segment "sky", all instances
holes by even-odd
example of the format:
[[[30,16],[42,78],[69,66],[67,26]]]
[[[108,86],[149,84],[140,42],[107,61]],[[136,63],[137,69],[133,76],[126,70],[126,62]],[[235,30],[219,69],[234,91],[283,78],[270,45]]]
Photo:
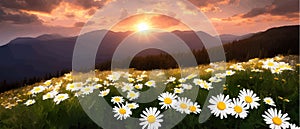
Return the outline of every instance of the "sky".
[[[299,25],[299,0],[0,0],[0,45],[4,45],[16,37],[35,37],[44,34],[59,34],[65,36],[72,36],[93,30],[108,29],[115,31],[134,31],[142,21],[150,26],[169,31],[178,30],[188,30],[192,28],[196,31],[203,31],[212,35],[223,34],[228,34],[241,35],[256,32],[263,31],[269,28],[287,25]],[[152,13],[147,15],[143,13]]]

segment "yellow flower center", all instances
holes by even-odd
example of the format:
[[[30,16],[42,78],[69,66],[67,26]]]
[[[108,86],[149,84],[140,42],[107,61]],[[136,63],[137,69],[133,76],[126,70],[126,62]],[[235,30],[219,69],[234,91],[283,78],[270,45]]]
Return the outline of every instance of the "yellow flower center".
[[[190,106],[189,110],[192,112],[194,112],[198,109],[196,107],[192,105],[193,106]]]
[[[223,110],[226,109],[226,104],[223,102],[218,102],[217,107],[219,110]]]
[[[164,101],[165,104],[171,104],[172,103],[172,99],[168,98],[165,98]]]
[[[240,113],[243,111],[242,107],[238,106],[235,106],[234,109],[235,112]]]
[[[37,92],[41,90],[41,88],[37,87],[37,89],[36,87],[34,91]]]
[[[126,110],[122,108],[120,110],[119,108],[119,113],[123,115],[126,114]]]
[[[181,103],[180,106],[182,109],[186,109],[187,107],[187,105],[183,103]]]
[[[119,98],[115,98],[115,100],[116,102],[120,102],[122,100]]]
[[[266,99],[266,103],[271,103],[271,100],[268,99],[267,101]]]
[[[247,96],[246,95],[245,100],[247,103],[252,103],[253,99],[249,96]]]
[[[60,100],[64,99],[64,96],[58,96],[59,101]]]
[[[269,62],[268,65],[269,66],[271,67],[275,65],[274,64],[273,62]]]
[[[279,117],[275,116],[277,117],[273,117],[272,122],[273,120],[273,123],[277,125],[281,125],[282,123],[282,121]]]
[[[135,95],[134,93],[130,93],[130,97],[132,98],[136,96]]]
[[[128,107],[132,109],[133,107],[134,109],[134,105],[130,105],[132,104],[128,105]]]
[[[155,122],[156,121],[156,117],[153,115],[151,115],[147,117],[147,120],[150,124]]]

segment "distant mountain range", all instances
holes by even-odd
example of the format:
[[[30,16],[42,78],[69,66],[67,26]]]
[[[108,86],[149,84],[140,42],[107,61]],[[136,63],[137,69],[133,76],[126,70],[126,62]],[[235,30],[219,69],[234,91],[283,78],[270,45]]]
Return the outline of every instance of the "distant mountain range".
[[[8,83],[22,80],[25,78],[39,77],[49,73],[55,73],[62,70],[71,70],[72,66],[72,58],[74,46],[78,37],[65,37],[53,34],[45,34],[35,38],[27,37],[16,38],[5,45],[0,47],[0,56],[1,60],[0,65],[0,82],[4,80]],[[194,33],[190,31],[173,31],[172,33],[180,37],[192,50],[200,50],[204,48],[202,41],[216,42],[221,39],[224,45],[233,42],[242,49],[246,49],[249,44],[256,45],[262,45],[260,41],[267,42],[263,39],[270,39],[276,38],[276,40],[283,41],[294,35],[299,36],[299,29],[298,33],[294,32],[295,28],[300,29],[298,25],[294,26],[280,27],[286,29],[274,28],[270,29],[265,32],[261,32],[253,34],[249,34],[240,36],[230,35],[220,35],[220,39],[203,32],[198,32]],[[109,31],[99,47],[98,54],[97,53],[96,63],[102,63],[111,59],[115,50],[122,40],[128,36],[132,32],[115,32]],[[96,37],[100,34],[106,32],[105,30],[100,30],[82,34],[92,39]],[[275,37],[266,33],[273,30],[275,30],[283,36]],[[140,55],[155,54],[161,53],[161,51],[151,50]],[[162,33],[158,34],[161,39],[168,38],[166,34]],[[201,40],[199,40],[195,33],[201,36]],[[287,42],[283,44],[293,44],[295,43]],[[218,47],[213,45],[212,45],[208,47]],[[91,45],[86,47],[92,47]]]

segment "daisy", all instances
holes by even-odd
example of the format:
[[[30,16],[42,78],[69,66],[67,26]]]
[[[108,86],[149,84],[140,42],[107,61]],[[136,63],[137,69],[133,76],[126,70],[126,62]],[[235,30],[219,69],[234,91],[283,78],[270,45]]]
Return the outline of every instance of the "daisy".
[[[162,102],[159,103],[159,105],[162,105],[161,109],[167,109],[171,107],[174,107],[175,102],[176,104],[176,99],[178,96],[174,94],[167,92],[160,94],[160,96],[158,96],[158,100]]]
[[[124,102],[124,101],[123,97],[119,96],[114,96],[116,97],[112,97],[111,102],[113,102],[113,104],[119,104]]]
[[[289,122],[287,121],[291,119],[289,118],[287,113],[283,114],[282,115],[281,110],[278,110],[278,113],[277,110],[278,109],[275,109],[271,108],[264,112],[265,113],[261,116],[263,117],[265,122],[267,122],[265,123],[270,125],[268,126],[272,129],[281,129],[281,128],[285,129],[289,127]]]
[[[210,68],[208,68],[204,71],[208,73],[214,72],[214,69]]]
[[[93,93],[94,87],[90,86],[86,86],[88,87],[83,87],[81,90],[82,94],[87,95]]]
[[[132,115],[132,113],[129,107],[125,106],[123,104],[120,106],[116,106],[113,108],[113,112],[115,113],[114,117],[117,117],[117,120],[120,120],[118,119],[122,120],[127,118],[131,116],[129,115]]]
[[[217,83],[222,81],[222,79],[218,78],[215,76],[212,77],[208,79],[210,80],[208,81],[212,82]]]
[[[143,111],[143,114],[139,115],[142,117],[139,120],[141,121],[140,125],[142,126],[142,129],[145,129],[147,126],[147,129],[157,129],[162,126],[161,125],[160,122],[163,122],[163,118],[162,120],[163,115],[159,113],[161,112],[155,107],[149,107],[151,108],[146,108],[146,111]]]
[[[52,81],[50,80],[46,80],[48,81],[44,82],[44,85],[47,86],[51,85]]]
[[[201,110],[200,108],[200,104],[199,106],[197,102],[194,103],[192,102],[189,103],[189,108],[188,108],[190,112],[194,113],[195,114],[199,114]]]
[[[134,88],[132,83],[124,83],[123,81],[122,92],[130,91],[134,90],[132,89]]]
[[[224,73],[226,73],[226,76],[231,76],[235,74],[235,72],[231,70],[228,70]]]
[[[226,73],[216,73],[215,76],[216,77],[221,79],[226,77]]]
[[[96,89],[98,89],[104,86],[101,84],[97,84],[93,86],[95,90]]]
[[[182,87],[187,90],[188,90],[192,89],[192,85],[190,84],[182,84]]]
[[[213,88],[212,85],[212,83],[207,83],[209,82],[204,81],[204,83],[200,84],[200,87],[204,89],[209,90]]]
[[[131,78],[127,78],[128,82],[132,82],[131,83],[135,81],[135,79],[130,77]]]
[[[24,104],[27,106],[29,106],[35,103],[36,101],[34,99],[31,99],[27,100]]]
[[[145,83],[145,85],[149,87],[156,87],[155,81],[151,80]]]
[[[278,64],[276,61],[275,63],[273,59],[267,59],[267,60],[263,62],[263,64],[262,68],[269,69],[275,69],[278,65]]]
[[[118,81],[121,75],[119,72],[113,72],[112,74],[107,76],[107,79],[113,82]]]
[[[230,68],[237,71],[245,71],[245,70],[242,65],[238,63],[239,64],[233,64],[228,68]]]
[[[174,88],[174,93],[176,93],[180,94],[184,92],[184,89],[182,88]]]
[[[48,94],[43,95],[42,101],[43,100],[45,100],[50,98],[54,98],[58,93],[57,91],[52,91],[50,92],[46,93]]]
[[[66,90],[73,91],[71,92],[76,91],[77,91],[81,89],[83,84],[81,82],[77,82],[75,83],[71,83],[67,84],[66,89]]]
[[[178,97],[176,102],[174,106],[174,110],[175,108],[176,110],[177,111],[183,114],[183,113],[190,114],[189,105],[191,101],[191,100],[185,97]]]
[[[240,91],[239,95],[239,99],[245,102],[246,102],[247,106],[248,109],[250,107],[252,109],[256,108],[257,109],[260,105],[257,101],[261,100],[259,99],[260,98],[255,96],[257,96],[252,90],[248,89],[246,89],[248,90],[244,89]]]
[[[168,78],[170,79],[167,80],[168,83],[171,83],[175,81],[176,79],[176,78],[172,76]]]
[[[57,105],[58,104],[63,101],[69,98],[69,95],[67,94],[59,94],[54,97],[54,101]]]
[[[203,82],[204,84],[204,80],[200,79],[194,79],[193,82],[194,84],[200,86]]]
[[[46,89],[45,88],[44,86],[37,86],[35,87],[31,90],[32,95],[33,94],[37,94],[42,92]]]
[[[186,82],[186,78],[181,78],[178,80],[181,84],[182,83]]]
[[[136,84],[134,87],[137,89],[141,90],[143,88],[143,84]]]
[[[140,94],[139,92],[129,91],[127,94],[127,98],[131,101],[138,98]]]
[[[229,106],[232,110],[231,115],[235,116],[235,118],[239,117],[243,119],[247,117],[248,113],[247,109],[249,108],[246,108],[247,104],[243,101],[242,101],[237,98],[238,99],[234,98],[233,97],[233,102],[231,102]]]
[[[290,124],[290,129],[300,129],[300,127],[296,126],[296,124]]]
[[[210,98],[209,103],[212,104],[208,106],[208,107],[215,116],[218,117],[219,117],[219,114],[221,119],[226,118],[227,118],[227,114],[230,114],[231,110],[229,107],[229,105],[231,101],[231,100],[228,95],[226,96],[222,95],[224,94],[220,94],[218,95],[216,96],[218,97],[212,96],[212,98]]]
[[[126,106],[130,109],[136,109],[140,106],[136,103],[130,103],[126,102]]]
[[[272,106],[276,106],[275,103],[271,97],[266,97],[265,99],[264,97],[264,102],[269,105]]]
[[[110,90],[111,89],[107,89],[99,92],[101,93],[97,96],[99,96],[103,97],[109,94]]]

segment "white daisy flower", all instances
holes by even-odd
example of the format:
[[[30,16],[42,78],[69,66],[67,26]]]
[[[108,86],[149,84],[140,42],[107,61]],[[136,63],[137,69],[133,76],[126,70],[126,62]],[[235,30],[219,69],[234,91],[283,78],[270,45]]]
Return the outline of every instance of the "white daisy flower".
[[[183,113],[190,114],[189,105],[191,101],[191,100],[186,97],[178,97],[176,102],[174,106],[174,110],[175,108],[176,110],[177,111],[183,114]]]
[[[123,85],[121,89],[122,89],[122,92],[131,91],[134,89],[133,84],[131,83],[124,83],[123,81]]]
[[[127,92],[127,98],[131,101],[138,98],[140,95],[140,93],[138,92],[131,91]]]
[[[116,106],[113,108],[113,112],[115,113],[114,117],[117,117],[117,120],[120,120],[118,119],[122,120],[127,118],[131,116],[129,115],[132,115],[132,112],[129,107],[125,106],[123,104],[120,106]]]
[[[126,106],[130,109],[136,109],[140,106],[136,103],[130,103],[126,102]]]
[[[246,102],[247,106],[248,109],[250,107],[252,109],[256,108],[256,109],[261,105],[257,102],[260,100],[259,97],[255,97],[258,96],[251,90],[249,89],[245,90],[247,89],[242,89],[239,94],[239,99],[245,102]]]
[[[184,92],[184,89],[182,88],[174,88],[174,93],[176,93],[180,94]]]
[[[69,95],[65,93],[66,94],[59,94],[54,97],[54,101],[57,105],[58,104],[63,101],[69,98]]]
[[[176,78],[172,76],[168,78],[167,82],[172,83],[170,82],[174,82],[176,79]]]
[[[131,78],[127,78],[128,82],[132,83],[136,80],[135,79],[130,77]]]
[[[94,87],[92,86],[88,86],[81,88],[80,92],[81,91],[82,92],[82,94],[87,95],[93,93]]]
[[[213,88],[212,85],[212,83],[207,83],[209,82],[204,81],[204,83],[200,84],[200,87],[204,89],[209,90]]]
[[[226,73],[216,73],[215,76],[216,77],[221,79],[226,77]]]
[[[160,94],[160,96],[158,96],[158,100],[162,102],[159,103],[159,105],[162,105],[161,109],[169,109],[170,107],[174,107],[175,102],[176,104],[176,99],[178,96],[174,94],[167,92]]]
[[[145,129],[147,126],[147,129],[157,129],[162,126],[161,125],[160,123],[163,122],[163,118],[162,120],[163,115],[159,113],[161,112],[155,107],[149,107],[151,108],[146,108],[146,111],[143,111],[143,114],[139,115],[142,117],[139,120],[141,121],[140,125],[142,126],[142,129]]]
[[[135,88],[141,90],[143,88],[143,84],[138,84],[134,85]]]
[[[67,84],[66,89],[66,90],[74,92],[75,91],[77,91],[81,89],[83,84],[80,82],[74,82],[76,83],[71,83]]]
[[[280,111],[279,109],[277,113],[277,109],[275,109],[271,108],[264,112],[265,113],[261,116],[263,117],[265,122],[267,122],[265,123],[270,125],[268,126],[272,129],[281,129],[281,128],[285,129],[289,127],[290,125],[288,121],[289,120],[291,119],[289,118],[287,113],[283,114],[281,113],[281,109]]]
[[[42,92],[46,89],[45,88],[44,86],[37,86],[35,87],[31,90],[32,95],[33,94],[37,94]]]
[[[121,74],[118,72],[113,72],[113,73],[107,76],[107,79],[113,82],[118,81],[120,78]]]
[[[283,62],[279,62],[278,64],[278,68],[282,70],[293,70],[291,65],[290,65],[287,63]]]
[[[42,100],[51,99],[49,98],[53,98],[59,93],[56,91],[53,91],[49,92],[47,94],[43,95]]]
[[[145,85],[149,87],[156,87],[156,84],[154,80],[151,80],[145,83]]]
[[[210,72],[214,72],[215,70],[211,68],[207,68],[205,71],[205,72],[210,73]]]
[[[275,103],[271,97],[266,97],[263,99],[265,103],[271,106],[276,106]]]
[[[213,96],[212,97],[211,99],[210,97],[209,103],[212,104],[207,107],[210,109],[212,114],[213,114],[217,117],[219,117],[219,115],[221,119],[226,118],[227,118],[227,114],[230,114],[231,113],[231,109],[230,109],[229,105],[231,101],[231,100],[228,95],[226,96],[222,95],[224,94],[221,94],[217,95],[217,97]]]
[[[290,129],[300,129],[300,127],[299,127],[295,124],[290,124]]]
[[[97,84],[93,86],[95,90],[96,89],[98,89],[104,86],[101,84]]]
[[[45,87],[46,86],[50,86],[52,83],[52,81],[50,80],[46,80],[48,81],[44,82]]]
[[[182,83],[186,82],[186,78],[181,78],[178,80],[181,84]]]
[[[246,108],[247,104],[243,101],[242,101],[237,98],[233,98],[233,102],[230,103],[229,106],[232,110],[231,114],[234,116],[235,116],[235,118],[239,117],[243,119],[247,117],[248,113],[247,109],[249,108]]]
[[[27,106],[29,106],[35,103],[36,101],[34,99],[31,99],[27,100],[24,104]]]
[[[194,113],[195,114],[199,114],[201,112],[200,105],[199,106],[197,102],[194,103],[192,102],[189,103],[189,108],[188,108],[190,112]]]
[[[109,94],[110,93],[110,89],[107,89],[99,92],[101,93],[97,96],[99,96],[103,97]]]
[[[194,84],[199,86],[206,81],[203,80],[201,79],[194,79],[193,82]]]
[[[119,96],[114,96],[116,97],[112,97],[111,102],[113,102],[113,104],[119,104],[124,102],[124,101],[123,97]]]
[[[229,70],[228,70],[224,73],[226,73],[226,76],[231,76],[235,74],[235,71]]]
[[[145,79],[141,76],[139,74],[136,78],[136,81],[139,82],[143,81]]]
[[[182,84],[182,87],[187,90],[191,90],[193,86],[190,84]]]
[[[242,65],[238,63],[239,64],[233,64],[228,68],[230,68],[237,71],[245,71],[245,70]]]
[[[263,62],[263,64],[262,68],[267,69],[275,69],[278,65],[278,64],[276,61],[275,63],[273,59],[267,59],[267,60]]]
[[[208,79],[210,80],[208,81],[212,82],[217,83],[222,81],[222,79],[218,78],[215,76],[212,77]]]

